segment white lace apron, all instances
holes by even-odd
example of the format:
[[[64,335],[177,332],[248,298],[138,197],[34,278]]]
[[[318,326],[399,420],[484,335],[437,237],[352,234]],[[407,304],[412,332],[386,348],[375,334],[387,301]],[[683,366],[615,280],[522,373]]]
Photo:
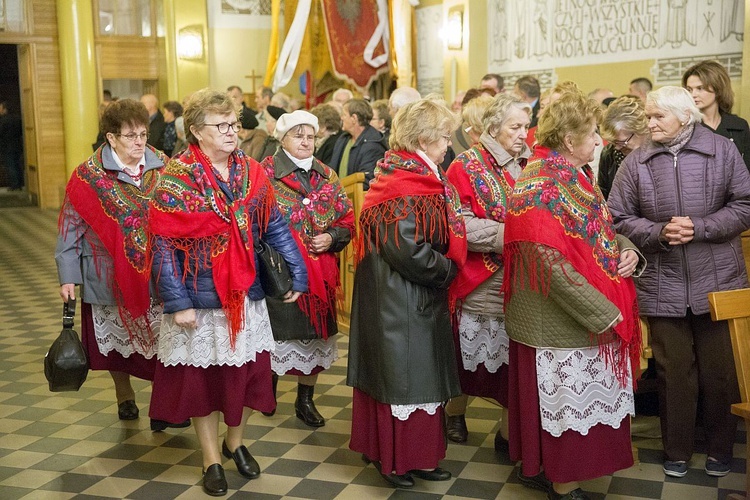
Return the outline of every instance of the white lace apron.
[[[418,410],[426,411],[430,415],[435,415],[436,411],[443,403],[438,402],[436,403],[430,403],[406,405],[391,405],[391,412],[392,416],[402,421],[406,421],[412,413]]]
[[[336,337],[331,337],[327,339],[295,340],[287,341],[276,341],[271,356],[271,366],[273,371],[279,375],[282,375],[293,369],[299,370],[308,376],[317,365],[327,369],[339,358]]]
[[[509,358],[509,340],[505,329],[504,318],[485,315],[479,315],[462,312],[459,323],[459,337],[464,370],[475,372],[480,364],[484,364],[488,372],[495,374],[502,364],[508,364]]]
[[[624,418],[635,413],[631,374],[625,389],[620,385],[611,369],[606,366],[597,346],[592,348],[568,350],[558,349],[536,349],[536,367],[542,429],[557,437],[567,430],[572,430],[586,436],[589,430],[599,424],[608,425],[615,429],[619,428]]]
[[[95,338],[99,352],[105,356],[113,351],[126,358],[134,353],[139,354],[150,360],[156,353],[155,345],[150,347],[141,346],[139,342],[132,342],[123,324],[117,306],[91,304]],[[152,305],[147,312],[147,318],[155,336],[159,333],[163,309],[161,305]]]
[[[263,351],[272,351],[274,343],[265,299],[254,301],[245,298],[245,328],[237,334],[235,349],[231,349],[227,321],[223,309],[196,309],[197,328],[186,329],[174,324],[174,314],[164,314],[158,344],[158,358],[164,366],[185,365],[203,368],[215,365],[240,366],[256,359],[256,354]]]

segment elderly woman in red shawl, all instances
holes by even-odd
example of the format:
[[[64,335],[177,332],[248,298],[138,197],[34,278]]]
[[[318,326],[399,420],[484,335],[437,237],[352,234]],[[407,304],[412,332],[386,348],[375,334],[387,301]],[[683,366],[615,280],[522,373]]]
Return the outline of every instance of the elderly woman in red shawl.
[[[153,417],[165,420],[192,418],[201,445],[204,471],[203,486],[205,493],[216,496],[227,494],[227,486],[221,455],[232,459],[241,475],[252,480],[260,475],[260,466],[242,443],[246,423],[253,409],[270,413],[276,406],[271,387],[270,352],[274,346],[263,291],[257,278],[257,259],[254,252],[254,240],[259,237],[278,250],[289,265],[293,283],[283,300],[294,302],[307,288],[307,274],[296,244],[277,206],[271,185],[262,168],[237,148],[237,133],[241,128],[234,105],[226,93],[205,89],[192,94],[184,113],[189,148],[168,163],[151,203],[149,224],[152,267],[165,306],[158,344],[158,357],[150,410]],[[220,412],[228,428],[219,452],[218,433]]]
[[[130,376],[153,381],[155,365],[155,336],[161,317],[161,306],[152,305],[147,271],[145,225],[148,202],[152,195],[167,157],[147,144],[149,117],[144,104],[131,99],[123,99],[108,105],[101,118],[101,130],[106,142],[85,162],[76,168],[66,187],[66,194],[59,220],[59,234],[55,256],[61,285],[60,294],[65,302],[75,298],[75,285],[81,285],[81,333],[92,370],[109,370],[114,381],[118,407],[118,415],[121,420],[138,419],[139,413]],[[151,421],[151,430],[162,430],[168,426],[185,426],[190,424],[181,421],[175,425],[165,422]]]
[[[507,200],[531,153],[525,142],[530,123],[531,106],[513,94],[503,93],[491,98],[481,118],[481,126],[475,128],[483,130],[475,145],[459,155],[450,166],[447,177],[460,193],[463,215],[466,222],[468,249],[467,261],[450,287],[451,297],[457,304],[456,348],[463,396],[452,399],[446,406],[446,424],[448,439],[463,443],[468,437],[465,415],[469,395],[492,398],[501,405],[501,424],[495,439],[495,449],[507,449],[508,425],[507,417],[509,340],[505,328],[501,289],[503,279],[502,258]],[[529,478],[519,472],[519,479],[524,485],[547,491],[549,484],[542,475]],[[477,102],[478,98],[468,102],[467,107]]]
[[[313,157],[318,124],[318,117],[306,111],[298,110],[281,116],[276,123],[274,134],[281,146],[273,156],[266,157],[262,164],[274,188],[279,207],[290,228],[305,262],[308,273],[309,292],[304,294],[293,305],[267,296],[267,303],[276,345],[271,358],[275,386],[279,375],[293,375],[298,377],[297,397],[295,404],[295,414],[309,427],[322,427],[326,422],[313,403],[314,388],[319,373],[339,358],[335,335],[338,331],[336,303],[340,288],[338,259],[335,253],[344,249],[351,239],[354,223],[352,206],[334,171]]]
[[[522,460],[523,476],[535,476],[543,470],[554,486],[547,496],[551,499],[588,499],[577,484],[633,465],[628,416],[634,414],[633,370],[638,366],[641,340],[635,290],[631,277],[642,260],[631,242],[615,232],[610,214],[588,165],[601,141],[596,128],[601,107],[577,90],[568,90],[542,115],[536,135],[538,144],[533,157],[520,176],[509,199],[505,221],[504,280],[506,330],[510,338],[509,422],[511,459]]]
[[[448,288],[466,257],[465,229],[458,195],[439,166],[445,156],[457,119],[442,101],[428,98],[401,107],[395,118],[390,143],[392,148],[380,162],[360,215],[359,261],[355,276],[347,384],[354,387],[351,449],[361,453],[366,462],[373,462],[385,480],[395,487],[408,488],[414,486],[414,477],[429,481],[448,480],[452,474],[438,466],[446,451],[443,423],[443,402],[460,394],[448,300]]]

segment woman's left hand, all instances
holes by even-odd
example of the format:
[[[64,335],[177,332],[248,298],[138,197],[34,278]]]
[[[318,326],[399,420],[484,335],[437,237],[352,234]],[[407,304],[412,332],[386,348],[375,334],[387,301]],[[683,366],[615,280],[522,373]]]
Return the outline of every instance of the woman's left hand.
[[[618,273],[621,277],[626,278],[631,277],[635,271],[639,260],[638,254],[634,250],[630,249],[626,249],[621,252],[620,261],[618,265]]]
[[[331,234],[327,233],[322,233],[317,235],[312,238],[310,248],[313,253],[323,253],[327,251],[332,246],[333,240]]]
[[[283,303],[292,303],[296,301],[301,295],[301,292],[297,291],[290,290],[284,295],[283,299]]]

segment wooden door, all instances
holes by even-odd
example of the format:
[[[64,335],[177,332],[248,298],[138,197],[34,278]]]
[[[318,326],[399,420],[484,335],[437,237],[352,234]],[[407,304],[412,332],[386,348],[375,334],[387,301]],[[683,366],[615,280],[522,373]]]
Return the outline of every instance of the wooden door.
[[[33,54],[30,45],[18,45],[19,84],[21,97],[21,111],[24,134],[24,161],[25,171],[24,175],[26,186],[34,204],[38,206],[40,199],[38,161],[37,152],[36,121],[34,101],[33,69]]]

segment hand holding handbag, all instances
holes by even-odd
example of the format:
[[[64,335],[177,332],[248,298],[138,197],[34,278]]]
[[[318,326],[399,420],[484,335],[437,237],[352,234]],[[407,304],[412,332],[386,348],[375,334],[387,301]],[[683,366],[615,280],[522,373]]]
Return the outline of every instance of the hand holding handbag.
[[[260,238],[256,238],[254,245],[255,252],[258,257],[258,267],[257,271],[261,285],[266,295],[273,298],[281,299],[292,287],[292,281],[287,263],[281,256],[278,251]]]
[[[86,379],[89,370],[87,355],[77,332],[73,330],[76,304],[75,298],[63,304],[63,328],[59,336],[53,343],[44,359],[44,370],[45,376],[49,383],[49,390],[53,392],[72,391],[78,391]]]

